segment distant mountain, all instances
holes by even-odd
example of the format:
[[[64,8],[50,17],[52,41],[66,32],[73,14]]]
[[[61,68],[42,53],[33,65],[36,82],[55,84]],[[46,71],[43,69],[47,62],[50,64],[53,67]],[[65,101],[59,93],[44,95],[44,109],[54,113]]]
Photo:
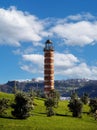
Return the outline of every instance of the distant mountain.
[[[82,97],[83,93],[87,93],[91,96],[89,97],[97,97],[97,80],[80,79],[79,79],[70,79],[66,80],[55,80],[55,88],[59,91],[61,96],[70,96],[70,95],[72,91],[76,91],[77,92],[80,97],[81,95]],[[7,83],[0,85],[0,91],[9,93],[13,93],[14,87],[15,85],[17,88],[17,89],[28,92],[31,89],[35,91],[39,91],[43,92],[44,88],[44,81],[40,80],[36,80],[34,79],[33,80],[19,81],[8,81]]]
[[[34,80],[30,80],[32,81],[9,81],[5,84],[0,85],[0,91],[6,92],[9,93],[13,93],[13,92],[15,85],[17,89],[20,90],[28,92],[30,89],[36,90],[40,90],[43,91],[44,82],[42,81]]]
[[[90,97],[95,97],[93,98],[97,97],[97,81],[90,81],[83,87],[78,89],[77,92],[80,97],[83,93],[83,92],[87,92],[88,93]]]

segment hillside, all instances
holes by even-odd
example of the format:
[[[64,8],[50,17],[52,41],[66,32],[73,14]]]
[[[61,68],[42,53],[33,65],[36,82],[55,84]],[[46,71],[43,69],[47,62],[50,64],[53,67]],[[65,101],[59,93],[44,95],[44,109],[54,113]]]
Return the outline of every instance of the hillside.
[[[94,118],[86,114],[85,113],[89,111],[89,107],[88,106],[84,106],[82,118],[74,118],[72,117],[70,112],[69,112],[67,107],[68,101],[60,101],[59,103],[59,107],[56,109],[55,110],[57,115],[56,115],[52,117],[47,117],[46,115],[46,111],[44,105],[44,100],[42,99],[37,98],[33,101],[37,104],[32,112],[32,116],[25,120],[23,120],[13,119],[11,115],[11,110],[10,108],[7,112],[7,116],[4,118],[0,118],[0,130],[33,130],[78,130],[96,130],[97,128],[97,121],[94,120]],[[11,101],[12,99],[13,101],[14,95],[10,94],[0,93],[0,98],[5,97],[9,97]]]
[[[89,94],[91,98],[92,97],[97,97],[97,80],[93,80],[81,79],[71,79],[67,80],[55,80],[55,88],[59,91],[61,96],[70,96],[71,92],[73,91],[77,91],[79,96],[83,96],[82,95],[84,92]],[[8,81],[7,83],[0,85],[0,91],[9,93],[13,93],[14,86],[16,85],[17,89],[24,91],[26,91],[26,92],[30,90],[31,89],[36,91],[40,91],[38,92],[43,93],[44,87],[44,82],[42,81],[33,80],[29,81]]]

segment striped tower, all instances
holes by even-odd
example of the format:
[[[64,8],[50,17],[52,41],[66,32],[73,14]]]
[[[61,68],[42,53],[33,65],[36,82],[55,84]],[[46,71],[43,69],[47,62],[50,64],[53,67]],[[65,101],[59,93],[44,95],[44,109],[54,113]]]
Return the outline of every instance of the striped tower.
[[[54,90],[54,49],[51,41],[49,40],[48,39],[45,43],[44,52],[44,91],[46,95],[49,95],[49,92],[52,90]]]

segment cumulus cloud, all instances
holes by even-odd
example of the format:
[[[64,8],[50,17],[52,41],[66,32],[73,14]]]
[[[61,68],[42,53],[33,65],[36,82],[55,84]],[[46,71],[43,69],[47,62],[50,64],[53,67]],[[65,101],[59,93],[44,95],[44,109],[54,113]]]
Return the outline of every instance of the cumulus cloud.
[[[96,17],[89,13],[81,13],[83,14],[70,15],[66,17],[66,21],[72,20],[75,21],[88,20],[95,20]]]
[[[27,72],[43,74],[43,62],[44,58],[43,55],[39,54],[31,54],[35,47],[43,47],[42,43],[44,39],[48,37],[49,34],[50,38],[55,40],[55,42],[58,40],[63,42],[63,45],[67,44],[73,46],[77,45],[78,46],[93,45],[97,43],[97,18],[91,14],[90,13],[86,13],[73,15],[68,16],[62,19],[56,18],[49,18],[41,19],[34,15],[27,12],[25,12],[18,10],[14,7],[11,7],[7,9],[0,8],[0,44],[5,44],[13,46],[20,46],[22,42],[23,43],[26,42],[30,43],[29,42],[33,43],[34,47],[26,49],[21,51],[21,48],[18,48],[18,49],[14,51],[14,54],[22,55],[23,60],[22,62],[21,69],[27,71]],[[61,76],[65,76],[69,78],[78,77],[83,78],[97,78],[97,67],[88,65],[84,62],[81,62],[78,57],[68,53],[69,54],[64,54],[57,52],[55,54],[55,76],[57,75]],[[59,44],[59,43],[55,43],[57,44]],[[24,49],[23,46],[22,49]]]
[[[42,55],[38,54],[31,54],[29,55],[23,55],[23,59],[26,61],[29,61],[39,65],[43,65],[43,61],[44,57]]]
[[[78,58],[71,54],[66,54],[58,53],[59,52],[55,53],[55,63],[54,61],[56,68],[57,71],[57,68],[65,68],[65,69],[70,67],[75,66],[73,65],[79,61],[80,60],[76,59]]]
[[[41,41],[43,35],[44,36],[45,34],[44,29],[42,21],[37,18],[36,16],[28,14],[28,13],[21,11],[18,10],[14,7],[10,7],[10,8],[6,10],[2,8],[0,8],[0,44],[6,44],[10,45],[19,46],[20,44],[20,42],[37,42]]]
[[[27,61],[25,62],[30,64],[25,64],[21,66],[21,69],[28,72],[33,73],[33,74],[36,73],[38,74],[43,73],[43,65],[44,57],[42,55],[36,54],[25,54],[27,55],[23,55],[22,57],[24,61]]]
[[[55,69],[55,78],[58,75],[63,76],[69,78],[83,78],[96,79],[97,77],[97,67],[93,66],[88,66],[85,62],[81,62],[77,57],[71,54],[67,54],[59,53],[56,52],[55,55],[55,59],[54,63]],[[44,57],[43,55],[32,54],[30,55],[23,55],[23,60],[32,63],[30,64],[22,65],[21,68],[22,69],[28,72],[32,73],[36,73],[41,74],[43,75]]]
[[[36,64],[36,66],[32,64],[28,64],[30,65],[27,64],[26,65],[22,65],[21,68],[23,70],[30,73],[34,74],[38,73],[36,74],[42,74],[43,72],[43,71],[42,67],[38,66],[38,64]]]
[[[69,78],[84,78],[93,79],[97,79],[97,67],[93,66],[89,66],[85,63],[81,63],[73,67],[63,71],[59,71],[58,75],[59,74],[62,72],[63,72],[63,75]]]
[[[40,19],[36,16],[27,12],[25,12],[18,10],[14,7],[11,7],[7,9],[0,8],[0,44],[6,44],[16,46],[20,46],[21,44],[19,43],[28,42],[32,42],[34,46],[35,45],[38,46],[42,46],[41,41],[46,37],[49,35],[53,40],[54,37],[57,41],[58,38],[60,41],[63,40],[64,44],[73,45],[84,46],[89,44],[92,45],[97,42],[97,36],[96,38],[97,30],[97,22],[96,17],[89,13],[85,13],[73,15],[68,16],[62,19],[56,18],[50,18]]]
[[[92,22],[94,23],[87,21],[79,21],[81,22],[71,23],[66,23],[63,25],[61,24],[57,25],[51,29],[52,35],[54,34],[55,35],[59,37],[59,38],[64,40],[65,44],[71,45],[75,46],[73,45],[84,46],[89,44],[93,44],[97,42],[97,36],[96,38],[97,30],[97,22]]]

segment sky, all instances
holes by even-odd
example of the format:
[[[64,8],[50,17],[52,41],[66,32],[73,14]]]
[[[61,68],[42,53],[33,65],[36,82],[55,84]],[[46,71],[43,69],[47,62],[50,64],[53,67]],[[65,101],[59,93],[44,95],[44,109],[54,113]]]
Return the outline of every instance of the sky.
[[[54,48],[54,56],[55,78],[57,80],[76,78],[97,79],[97,21],[97,0],[0,0],[0,84],[5,83],[12,80],[23,80],[36,78],[37,79],[43,79],[44,75],[44,54],[43,50],[46,40],[49,39],[53,42]]]

